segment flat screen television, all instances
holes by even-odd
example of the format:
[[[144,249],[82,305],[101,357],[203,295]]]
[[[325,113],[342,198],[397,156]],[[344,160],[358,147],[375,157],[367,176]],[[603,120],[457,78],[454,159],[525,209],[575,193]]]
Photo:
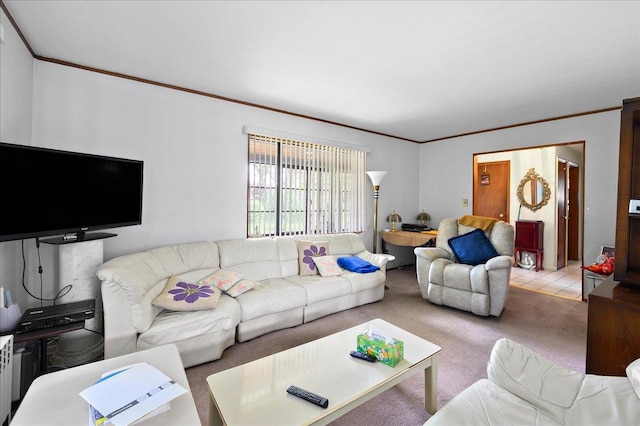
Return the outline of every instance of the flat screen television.
[[[85,232],[142,224],[143,165],[143,161],[126,159],[5,143],[0,143],[0,204],[2,211],[0,222],[0,241],[4,241],[69,234],[83,236]]]

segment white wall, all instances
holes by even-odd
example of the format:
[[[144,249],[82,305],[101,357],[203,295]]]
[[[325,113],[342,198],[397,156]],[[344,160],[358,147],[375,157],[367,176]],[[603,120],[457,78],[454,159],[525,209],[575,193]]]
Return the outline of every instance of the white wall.
[[[417,175],[419,166],[419,145],[373,134],[251,107],[45,62],[36,61],[34,79],[33,145],[144,160],[143,225],[111,230],[119,237],[104,240],[105,260],[124,254],[175,243],[246,237],[247,173],[247,136],[241,132],[244,125],[277,130],[371,148],[366,167],[371,170],[385,170],[389,172],[382,183],[379,202],[379,231],[386,226],[384,219],[393,209],[410,218],[419,212]],[[57,289],[57,247],[42,245],[41,250],[45,271],[44,297],[51,297]],[[372,203],[368,208],[368,227],[362,237],[367,247],[372,248],[372,220],[373,192],[371,187],[367,192]],[[40,292],[35,257],[28,264],[27,278],[30,288]],[[414,263],[414,257],[411,251],[406,257],[400,256],[395,263]],[[104,199],[105,204],[119,201]]]
[[[447,217],[458,217],[472,212],[472,205],[462,207],[462,198],[472,200],[473,176],[473,154],[477,153],[570,142],[585,141],[585,153],[584,252],[583,259],[595,259],[602,245],[615,241],[620,115],[619,110],[484,133],[423,144],[420,153],[420,206],[431,213],[433,224]]]
[[[32,134],[32,106],[33,68],[34,60],[3,11],[0,8],[0,23],[4,30],[4,41],[0,43],[0,142],[30,145]],[[22,266],[21,245],[19,241],[0,243],[0,285],[11,291],[12,295],[21,307],[27,306],[27,297],[20,284]],[[32,241],[25,244],[28,258],[28,249],[33,246]],[[11,208],[13,207],[2,204],[2,208]],[[9,184],[2,181],[2,185]]]

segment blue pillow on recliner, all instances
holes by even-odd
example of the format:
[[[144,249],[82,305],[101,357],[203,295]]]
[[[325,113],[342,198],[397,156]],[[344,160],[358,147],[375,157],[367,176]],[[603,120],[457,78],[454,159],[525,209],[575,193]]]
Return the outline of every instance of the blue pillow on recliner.
[[[482,264],[490,259],[499,255],[499,254],[481,229],[476,229],[468,233],[450,238],[448,243],[455,255],[459,263],[474,265]]]

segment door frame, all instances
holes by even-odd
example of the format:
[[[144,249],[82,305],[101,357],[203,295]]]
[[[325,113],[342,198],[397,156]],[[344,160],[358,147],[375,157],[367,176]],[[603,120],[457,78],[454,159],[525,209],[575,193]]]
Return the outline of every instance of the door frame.
[[[475,170],[477,162],[477,156],[489,154],[504,153],[518,151],[524,151],[543,148],[573,146],[579,147],[581,154],[580,174],[579,181],[579,232],[579,248],[581,260],[581,266],[584,266],[584,222],[585,200],[585,172],[586,168],[585,157],[586,142],[583,140],[577,140],[577,141],[530,146],[490,151],[478,152],[472,153],[472,170]],[[585,283],[584,274],[581,274],[582,288],[582,300],[585,301]],[[557,235],[555,228],[553,233]],[[512,221],[516,220],[514,217]],[[472,195],[475,197],[475,193]],[[476,173],[474,172],[472,176]],[[473,181],[472,186],[473,189]]]

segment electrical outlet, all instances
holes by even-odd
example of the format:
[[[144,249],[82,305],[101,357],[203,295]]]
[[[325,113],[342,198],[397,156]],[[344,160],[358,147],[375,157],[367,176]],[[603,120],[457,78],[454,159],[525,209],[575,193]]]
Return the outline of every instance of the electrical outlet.
[[[464,207],[468,207],[468,199],[464,198],[466,199],[462,199],[462,206]]]

